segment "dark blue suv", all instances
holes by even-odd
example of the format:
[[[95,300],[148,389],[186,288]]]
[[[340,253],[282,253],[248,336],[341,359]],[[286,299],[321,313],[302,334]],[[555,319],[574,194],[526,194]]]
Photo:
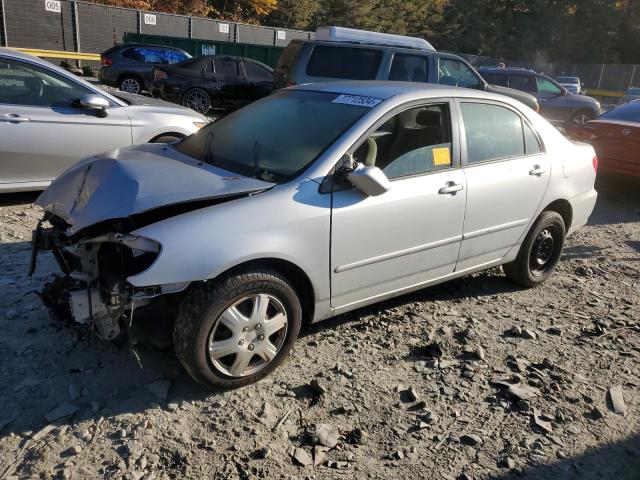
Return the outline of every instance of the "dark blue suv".
[[[568,130],[576,126],[580,126],[601,114],[601,108],[599,102],[588,96],[570,93],[567,89],[554,80],[544,75],[531,70],[514,68],[480,67],[479,72],[488,83],[511,88],[530,93],[536,97],[540,106],[540,114],[556,126],[563,127]]]
[[[153,85],[153,67],[160,65],[169,65],[181,62],[192,57],[186,52],[176,48],[155,45],[133,44],[125,44],[112,47],[101,54],[101,60],[102,66],[99,72],[99,79],[103,84],[118,88],[123,91],[136,94],[146,91],[151,92]]]

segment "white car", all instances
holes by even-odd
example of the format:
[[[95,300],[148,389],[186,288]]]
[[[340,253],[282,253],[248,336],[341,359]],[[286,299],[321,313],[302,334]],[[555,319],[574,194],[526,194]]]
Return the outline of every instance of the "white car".
[[[35,230],[34,250],[52,248],[65,275],[42,296],[70,310],[75,321],[92,325],[102,338],[112,339],[135,320],[134,312],[161,297],[179,307],[173,333],[177,355],[192,378],[209,387],[245,385],[273,371],[289,352],[303,323],[319,321],[378,301],[502,264],[508,277],[529,288],[549,278],[560,258],[566,236],[586,223],[598,196],[594,188],[597,162],[591,145],[570,143],[553,126],[528,107],[509,97],[461,88],[402,82],[348,82],[303,85],[282,90],[224,117],[176,144],[131,147],[83,161],[60,177],[36,201],[46,210],[45,227]]]
[[[43,189],[58,175],[78,161],[88,156],[118,148],[148,142],[171,142],[194,133],[208,122],[207,118],[189,109],[146,97],[121,93],[111,94],[76,76],[39,58],[6,48],[0,48],[0,193]]]
[[[556,77],[556,81],[562,85],[566,89],[571,93],[576,94],[582,94],[582,85],[578,77],[560,76]]]

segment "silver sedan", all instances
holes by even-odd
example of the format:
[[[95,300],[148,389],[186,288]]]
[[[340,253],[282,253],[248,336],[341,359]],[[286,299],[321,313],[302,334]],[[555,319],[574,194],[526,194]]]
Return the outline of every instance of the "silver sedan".
[[[192,134],[207,123],[207,118],[188,109],[136,95],[113,95],[44,60],[6,48],[0,48],[0,192],[42,190],[58,175],[82,158],[116,148],[149,142],[170,142]]]
[[[66,276],[42,295],[54,305],[69,297],[71,314],[76,322],[94,325],[102,339],[115,338],[141,310],[162,298],[178,307],[173,329],[176,353],[189,374],[206,387],[239,386],[257,380],[277,367],[291,349],[301,326],[414,290],[502,264],[507,277],[528,288],[546,281],[560,259],[566,235],[583,226],[594,208],[597,161],[592,146],[571,143],[536,112],[508,97],[465,89],[416,84],[373,82],[362,84],[347,82],[297,86],[278,92],[213,123],[187,139],[167,147],[148,145],[118,150],[78,164],[56,180],[37,201],[47,212],[33,242],[35,250],[51,248]]]

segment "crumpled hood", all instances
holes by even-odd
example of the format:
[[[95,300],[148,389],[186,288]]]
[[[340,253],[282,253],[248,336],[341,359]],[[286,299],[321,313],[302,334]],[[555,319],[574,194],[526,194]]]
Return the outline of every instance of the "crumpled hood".
[[[160,144],[146,144],[117,150],[82,160],[59,176],[36,200],[36,204],[66,221],[71,226],[66,233],[73,234],[84,228],[105,220],[123,218],[164,206],[198,200],[214,199],[260,191],[271,187],[275,184],[236,174],[204,163],[181,153],[171,146]]]

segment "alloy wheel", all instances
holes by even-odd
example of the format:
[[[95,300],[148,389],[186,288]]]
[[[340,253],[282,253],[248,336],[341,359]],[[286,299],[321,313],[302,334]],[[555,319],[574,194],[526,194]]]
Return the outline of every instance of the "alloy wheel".
[[[252,375],[266,367],[278,354],[286,338],[288,323],[287,313],[283,305],[275,296],[263,293],[247,296],[229,306],[218,318],[209,336],[208,345],[209,361],[221,373],[228,376],[238,378]]]
[[[136,79],[130,78],[126,78],[128,79],[123,80],[121,84],[121,90],[128,93],[139,94],[141,89],[140,84]]]
[[[207,113],[210,108],[210,103],[209,99],[206,94],[200,91],[196,90],[196,91],[189,92],[185,100],[186,106],[198,112],[203,114]]]
[[[591,120],[591,116],[587,113],[582,112],[577,114],[573,117],[573,122],[572,120],[573,127],[580,127],[584,125],[586,123]]]

